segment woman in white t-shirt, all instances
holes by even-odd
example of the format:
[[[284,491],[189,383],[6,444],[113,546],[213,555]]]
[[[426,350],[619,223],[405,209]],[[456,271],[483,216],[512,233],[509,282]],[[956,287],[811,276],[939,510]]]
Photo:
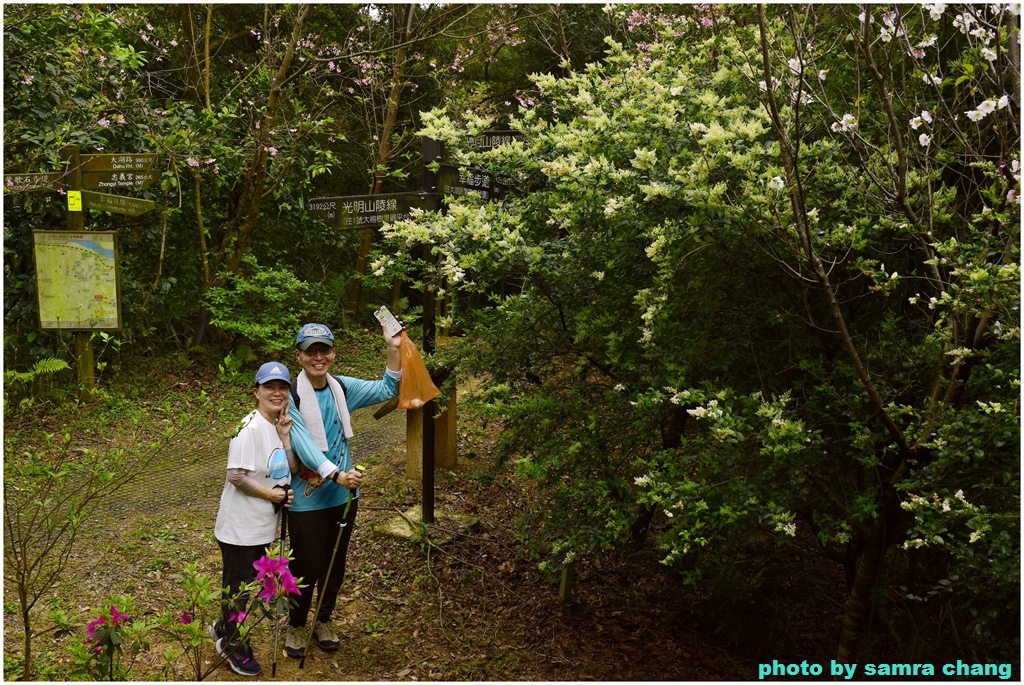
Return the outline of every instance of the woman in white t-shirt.
[[[288,415],[290,376],[287,367],[278,362],[268,362],[256,372],[253,393],[257,401],[257,409],[243,419],[237,432],[230,442],[226,477],[215,527],[215,535],[222,553],[223,567],[223,584],[234,598],[243,583],[254,581],[257,574],[252,564],[264,555],[266,547],[276,540],[280,508],[290,506],[294,495],[289,487],[291,472],[297,469],[299,463],[291,448],[290,431],[292,420]],[[239,639],[236,613],[225,606],[221,620],[211,627],[218,653],[225,657],[229,666],[239,675],[256,676],[262,671],[247,641]],[[245,612],[248,596],[239,596],[235,603],[239,612]]]

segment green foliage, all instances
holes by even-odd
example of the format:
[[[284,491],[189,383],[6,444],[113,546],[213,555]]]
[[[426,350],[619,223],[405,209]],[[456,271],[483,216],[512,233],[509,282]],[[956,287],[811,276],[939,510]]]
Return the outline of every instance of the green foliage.
[[[45,358],[37,361],[29,370],[21,372],[8,368],[4,372],[4,406],[5,414],[16,407],[19,412],[23,412],[31,408],[42,398],[54,395],[54,387],[48,387],[50,378],[61,371],[68,370],[69,366],[64,360],[53,358]]]
[[[151,623],[139,618],[132,598],[124,596],[113,596],[104,602],[104,607],[96,612],[94,620],[88,624],[86,640],[82,642],[72,641],[70,647],[72,662],[72,675],[79,675],[89,680],[125,681],[129,679],[133,665],[140,653],[149,649],[149,634],[153,627]]]
[[[174,639],[179,645],[163,652],[168,664],[166,674],[170,677],[174,672],[173,667],[183,659],[193,680],[202,680],[209,669],[209,662],[216,661],[214,645],[207,628],[221,618],[220,601],[222,589],[214,576],[200,572],[197,563],[190,563],[185,565],[182,571],[172,576],[179,584],[184,596],[180,604],[156,621],[162,633]]]
[[[492,410],[507,423],[501,458],[516,458],[521,476],[537,480],[546,496],[532,508],[529,542],[555,571],[575,555],[635,546],[651,530],[664,560],[691,582],[718,577],[722,567],[741,573],[749,548],[773,537],[780,546],[807,531],[831,559],[855,559],[871,531],[884,530],[898,542],[941,535],[936,565],[980,616],[999,606],[1013,606],[1019,556],[1019,429],[1019,120],[1007,94],[1019,79],[999,24],[1017,21],[1005,8],[875,9],[867,43],[862,22],[851,7],[766,8],[762,33],[756,8],[710,7],[670,16],[618,6],[611,11],[629,18],[635,49],[609,38],[607,58],[565,75],[535,74],[536,106],[523,107],[512,123],[526,138],[484,154],[467,149],[465,139],[495,122],[472,114],[424,113],[424,134],[444,140],[457,163],[489,167],[519,191],[489,205],[469,196],[384,229],[392,244],[374,258],[382,276],[396,274],[491,306],[455,309],[450,326],[463,325],[476,344],[461,347],[460,369],[490,379]],[[922,507],[910,514],[899,503],[945,501],[959,489],[992,502],[975,516]],[[967,73],[971,88],[937,87],[933,75]],[[979,547],[987,525],[1000,530],[986,556]],[[421,244],[433,254],[432,263],[414,258]],[[933,445],[937,435],[955,448]]]
[[[167,416],[156,431],[140,428],[138,417],[123,411],[121,401],[139,411],[128,398],[104,391],[98,395],[95,407],[80,406],[61,409],[54,416],[64,432],[34,431],[28,439],[24,430],[4,433],[4,582],[14,600],[23,631],[21,666],[26,679],[37,675],[32,639],[42,632],[36,629],[40,600],[50,597],[55,584],[60,582],[73,559],[78,538],[95,507],[120,488],[133,475],[145,471],[154,457],[202,418],[204,397],[179,416],[171,413],[166,406],[148,404],[143,413],[150,417],[166,412]],[[78,431],[89,412],[115,446],[103,450],[79,444]],[[117,666],[109,660],[103,663],[108,673]]]
[[[238,620],[239,634],[228,637],[232,640],[246,641],[253,628],[262,621],[276,620],[296,604],[294,596],[304,585],[287,570],[292,554],[279,555],[268,549],[266,554],[258,563],[260,572],[253,582],[243,584],[236,594],[231,595],[227,588],[220,588],[214,576],[200,572],[198,563],[186,563],[181,572],[172,575],[182,593],[180,600],[164,614],[145,621],[131,615],[136,614],[134,597],[119,596],[108,599],[88,627],[85,642],[72,641],[69,646],[73,666],[72,673],[83,675],[90,679],[130,680],[135,662],[141,653],[151,650],[150,634],[169,640],[174,644],[161,653],[167,662],[163,673],[167,677],[177,676],[182,659],[194,681],[202,681],[224,662],[223,657],[217,656],[208,627],[222,618],[221,605],[242,614]],[[54,614],[60,634],[73,634],[79,626],[63,615]],[[253,621],[240,609],[243,598],[248,604],[248,614],[257,614]]]
[[[245,260],[245,274],[225,274],[226,285],[212,288],[207,293],[208,306],[212,315],[211,323],[225,332],[235,334],[250,342],[256,351],[271,354],[283,352],[294,347],[294,334],[308,317],[309,307],[307,303],[312,294],[311,287],[286,270],[261,267],[250,257]]]
[[[239,379],[243,376],[242,367],[252,361],[255,357],[251,347],[243,344],[233,352],[226,355],[222,363],[218,364],[218,379],[225,383],[234,381]]]

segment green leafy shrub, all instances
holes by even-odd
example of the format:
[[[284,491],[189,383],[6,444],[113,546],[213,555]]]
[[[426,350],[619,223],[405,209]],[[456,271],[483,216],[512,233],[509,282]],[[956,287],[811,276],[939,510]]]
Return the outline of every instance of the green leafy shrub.
[[[293,347],[295,333],[301,325],[310,309],[309,301],[312,294],[310,286],[285,270],[261,267],[253,256],[246,256],[242,274],[225,274],[224,285],[211,288],[207,294],[207,302],[211,315],[211,324],[225,332],[235,334],[251,344],[254,351],[267,354],[281,353]]]

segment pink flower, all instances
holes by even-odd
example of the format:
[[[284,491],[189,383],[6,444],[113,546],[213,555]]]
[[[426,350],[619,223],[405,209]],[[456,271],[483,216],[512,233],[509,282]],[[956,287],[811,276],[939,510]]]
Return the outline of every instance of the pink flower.
[[[87,635],[89,638],[93,638],[98,627],[106,623],[106,618],[101,616],[88,624],[87,629]]]
[[[184,625],[188,625],[193,622],[193,618],[189,612],[186,610],[184,610],[180,619],[180,623]]]
[[[256,580],[263,582],[263,589],[259,594],[260,598],[268,603],[272,602],[275,598],[289,594],[299,594],[296,580],[289,569],[289,559],[285,557],[273,557],[266,555],[252,564],[258,572]]]
[[[243,623],[248,613],[234,610],[229,613],[228,620],[229,622],[238,623]]]
[[[114,627],[121,622],[125,622],[131,619],[131,615],[119,613],[118,608],[117,610],[116,606],[111,606],[111,622]]]

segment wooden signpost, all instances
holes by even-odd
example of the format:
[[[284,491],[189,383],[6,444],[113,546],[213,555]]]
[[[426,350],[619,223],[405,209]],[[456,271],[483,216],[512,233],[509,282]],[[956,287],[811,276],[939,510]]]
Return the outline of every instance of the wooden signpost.
[[[85,209],[137,216],[156,208],[156,203],[145,199],[94,192],[101,189],[143,189],[155,183],[161,174],[155,168],[160,155],[149,153],[80,154],[77,144],[61,148],[60,155],[65,164],[64,172],[4,174],[4,193],[16,193],[48,190],[66,193],[66,229],[69,233],[62,235],[38,231],[34,232],[37,288],[41,315],[39,325],[42,330],[64,330],[74,332],[81,400],[92,400],[95,389],[95,365],[91,338],[93,330],[120,330],[120,298],[115,233],[85,232]],[[70,293],[86,298],[85,305],[76,305],[66,295]],[[44,281],[40,280],[40,269],[45,270]],[[73,316],[69,306],[75,307]]]
[[[508,186],[500,182],[493,173],[483,169],[458,167],[448,163],[444,155],[444,145],[438,140],[423,138],[422,192],[314,198],[307,202],[306,210],[339,230],[378,228],[383,224],[408,219],[413,208],[429,210],[438,209],[440,197],[462,195],[472,192],[480,193],[486,200],[500,199],[507,192]],[[435,403],[433,399],[416,412],[422,412],[422,462],[421,475],[423,492],[422,523],[434,523]],[[435,316],[436,300],[433,288],[428,286],[423,303],[423,352],[428,355],[435,350]],[[524,137],[521,132],[512,130],[483,131],[468,142],[475,150],[488,150]],[[440,162],[436,172],[429,167],[436,162]],[[448,411],[455,410],[453,401]]]
[[[471,193],[476,193],[486,200],[500,199],[507,192],[508,186],[498,181],[496,175],[484,169],[468,167],[459,167],[451,164],[441,163],[435,175],[435,180],[437,191],[440,195],[448,197],[465,195]]]

